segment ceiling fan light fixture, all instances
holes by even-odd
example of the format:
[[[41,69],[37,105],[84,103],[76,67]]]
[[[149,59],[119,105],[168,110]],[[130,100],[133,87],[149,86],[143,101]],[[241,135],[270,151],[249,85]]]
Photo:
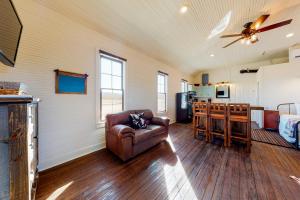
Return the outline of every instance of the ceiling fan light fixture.
[[[187,5],[183,5],[182,7],[181,5],[180,12],[181,14],[185,14],[188,10],[188,6]]]
[[[245,39],[242,39],[241,42],[241,44],[245,44]]]
[[[251,42],[254,43],[258,41],[258,37],[256,35],[252,35],[250,39]]]
[[[261,24],[260,23],[256,23],[255,28],[256,29],[258,29],[259,28]]]
[[[247,39],[246,44],[249,45],[251,44],[251,40],[249,39]]]
[[[251,38],[251,40],[256,40],[257,38],[257,36],[256,35],[252,35]]]
[[[294,36],[294,33],[290,33],[286,35],[286,38],[289,38]]]

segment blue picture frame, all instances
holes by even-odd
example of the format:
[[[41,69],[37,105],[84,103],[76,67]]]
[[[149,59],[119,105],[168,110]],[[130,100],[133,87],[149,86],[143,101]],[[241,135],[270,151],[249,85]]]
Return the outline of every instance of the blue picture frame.
[[[81,74],[63,71],[56,69],[58,70],[55,70],[56,75],[55,82],[55,93],[58,94],[87,94],[87,79],[88,75],[86,74]]]

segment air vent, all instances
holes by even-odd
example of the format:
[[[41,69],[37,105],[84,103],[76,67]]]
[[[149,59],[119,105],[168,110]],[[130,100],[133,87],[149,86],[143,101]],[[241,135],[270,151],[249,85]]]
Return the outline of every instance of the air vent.
[[[289,48],[289,62],[296,62],[300,61],[300,44],[296,44]]]
[[[258,69],[244,69],[240,70],[241,75],[242,74],[247,73],[257,73],[258,71]]]

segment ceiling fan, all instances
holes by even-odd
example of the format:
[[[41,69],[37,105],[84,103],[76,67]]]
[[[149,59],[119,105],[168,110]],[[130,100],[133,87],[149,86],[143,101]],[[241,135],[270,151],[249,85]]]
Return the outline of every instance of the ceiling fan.
[[[252,43],[256,43],[258,40],[258,38],[256,34],[274,29],[290,24],[292,21],[292,19],[291,19],[277,23],[261,28],[260,27],[267,19],[270,15],[262,15],[254,22],[249,22],[244,25],[244,29],[245,28],[240,34],[234,34],[224,35],[220,37],[222,38],[235,37],[239,37],[239,38],[230,43],[223,47],[224,48],[225,48],[241,40],[242,43],[250,44]]]

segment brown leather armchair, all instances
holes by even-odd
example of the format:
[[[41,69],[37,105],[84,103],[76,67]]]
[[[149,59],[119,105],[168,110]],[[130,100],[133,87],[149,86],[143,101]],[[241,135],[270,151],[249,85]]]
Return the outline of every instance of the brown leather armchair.
[[[151,110],[132,110],[114,114],[110,114],[106,116],[105,132],[106,134],[106,147],[124,161],[125,161],[148,149],[164,140],[168,137],[169,119],[166,118],[154,117]],[[146,129],[139,129],[135,130],[129,126],[129,118],[130,114],[136,113],[141,113],[144,112],[144,118],[148,125]]]

